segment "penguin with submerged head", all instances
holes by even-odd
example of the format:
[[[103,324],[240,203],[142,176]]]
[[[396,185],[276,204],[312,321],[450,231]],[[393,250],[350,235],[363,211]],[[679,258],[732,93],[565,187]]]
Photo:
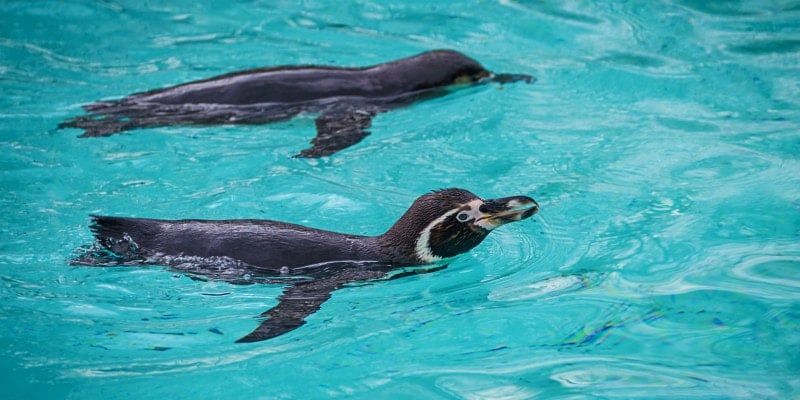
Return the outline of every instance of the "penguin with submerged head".
[[[99,101],[82,107],[90,114],[75,117],[60,124],[58,128],[76,128],[85,130],[81,137],[107,136],[132,129],[179,125],[200,126],[238,124],[262,124],[286,120],[302,113],[319,113],[315,120],[317,135],[311,142],[313,146],[301,151],[296,157],[314,158],[328,156],[359,142],[369,134],[372,118],[377,114],[450,93],[452,88],[489,83],[533,82],[536,78],[523,74],[494,74],[470,57],[453,50],[433,50],[409,57],[368,67],[354,68],[308,65],[270,67],[240,71],[169,87],[133,94],[118,100]]]

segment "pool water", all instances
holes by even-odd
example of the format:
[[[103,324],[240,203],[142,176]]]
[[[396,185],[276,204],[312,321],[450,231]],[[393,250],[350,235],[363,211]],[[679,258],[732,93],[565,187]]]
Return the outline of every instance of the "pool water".
[[[416,398],[797,398],[800,394],[800,54],[800,3],[793,1],[530,2],[335,2],[313,1],[164,2],[56,1],[0,3],[0,296],[0,370],[5,398]],[[459,186],[486,198],[526,194],[539,200],[542,211],[531,219],[498,228],[480,246],[438,272],[389,281],[369,282],[338,290],[303,327],[272,340],[250,344],[233,343],[258,325],[257,315],[275,304],[281,285],[240,286],[194,280],[162,268],[94,268],[68,265],[75,248],[91,243],[88,215],[92,213],[155,218],[264,218],[357,234],[382,234],[423,192]],[[371,65],[441,47],[462,51],[493,71],[533,74],[537,83],[479,86],[377,116],[366,140],[333,156],[320,159],[291,159],[315,135],[313,114],[271,125],[151,128],[98,139],[78,139],[79,130],[56,130],[57,124],[80,113],[82,104],[248,68],[290,64]]]

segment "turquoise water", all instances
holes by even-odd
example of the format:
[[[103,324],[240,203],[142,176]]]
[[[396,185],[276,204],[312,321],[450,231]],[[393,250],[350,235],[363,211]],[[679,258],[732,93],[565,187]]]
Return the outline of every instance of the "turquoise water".
[[[798,398],[800,389],[800,3],[789,1],[568,2],[561,5],[509,1],[451,4],[423,1],[390,5],[379,2],[181,2],[4,1],[0,5],[0,296],[0,370],[5,398],[599,398]],[[341,289],[299,330],[255,345],[233,343],[257,325],[256,315],[274,305],[282,287],[195,281],[161,268],[75,268],[66,262],[75,248],[90,243],[89,213],[162,218],[268,218],[357,234],[380,234],[423,192],[454,185],[487,197],[530,195],[541,203],[541,212],[530,220],[501,227],[473,251],[435,273]],[[147,129],[102,139],[77,139],[78,130],[55,130],[58,123],[79,113],[81,104],[247,68],[285,64],[371,65],[437,48],[460,50],[497,72],[533,73],[539,80],[533,85],[482,86],[377,116],[365,141],[327,159],[291,159],[314,135],[313,115],[273,125]]]

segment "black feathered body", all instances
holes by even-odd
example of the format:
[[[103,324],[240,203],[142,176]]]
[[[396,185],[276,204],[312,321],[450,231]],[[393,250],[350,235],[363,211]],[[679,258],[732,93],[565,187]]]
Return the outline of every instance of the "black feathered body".
[[[529,82],[534,78],[527,75],[493,75],[474,60],[460,53],[449,50],[437,50],[365,68],[345,68],[325,66],[284,66],[245,70],[164,88],[133,94],[118,100],[97,102],[83,107],[91,114],[76,117],[59,125],[62,129],[68,127],[84,129],[83,137],[107,136],[119,132],[140,128],[181,125],[261,124],[289,119],[301,113],[321,113],[316,120],[317,135],[312,141],[312,147],[298,153],[302,157],[319,157],[329,155],[357,143],[368,135],[372,117],[378,113],[405,106],[417,101],[445,95],[453,85],[476,84],[491,76],[500,83],[521,80]]]
[[[162,263],[168,257],[210,259],[223,257],[239,261],[255,268],[263,273],[272,272],[278,275],[306,274],[310,271],[306,267],[317,264],[341,261],[387,261],[375,237],[351,235],[316,229],[288,223],[268,220],[166,220],[94,216],[91,228],[100,243],[119,254],[130,259],[141,259],[154,264]]]
[[[538,209],[538,204],[531,198],[520,196],[484,201],[466,190],[452,188],[432,192],[419,197],[391,228],[379,236],[361,236],[316,229],[283,222],[247,219],[233,220],[167,220],[102,216],[93,216],[91,228],[98,245],[73,260],[74,265],[162,265],[197,278],[221,280],[237,284],[281,282],[288,284],[277,305],[261,314],[267,318],[252,332],[238,341],[245,342],[264,340],[290,331],[304,324],[307,316],[318,310],[334,291],[350,283],[388,277],[395,278],[439,269],[444,267],[392,271],[405,266],[443,263],[446,259],[465,252],[478,245],[495,226],[531,217]]]
[[[423,98],[435,97],[444,94],[444,88],[453,84],[456,78],[488,74],[479,63],[457,52],[440,50],[365,68],[343,68],[323,66],[283,66],[246,70],[160,89],[134,94],[119,100],[97,102],[83,107],[94,115],[74,118],[60,126],[86,129],[84,136],[104,136],[125,130],[151,126],[230,124],[261,124],[290,118],[301,112],[331,112],[348,113],[358,111],[372,114],[405,105]]]

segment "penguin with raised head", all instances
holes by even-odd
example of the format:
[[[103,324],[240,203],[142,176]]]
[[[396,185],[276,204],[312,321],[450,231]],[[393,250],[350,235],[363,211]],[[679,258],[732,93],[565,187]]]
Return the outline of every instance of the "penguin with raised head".
[[[535,200],[524,195],[485,200],[466,190],[451,188],[428,193],[416,199],[412,205],[388,231],[378,236],[359,236],[316,229],[288,223],[268,220],[168,220],[99,216],[92,216],[91,229],[100,247],[73,260],[74,265],[161,265],[197,277],[223,280],[234,283],[283,283],[287,285],[276,306],[261,315],[266,318],[258,328],[237,342],[252,342],[268,339],[288,332],[304,324],[307,316],[318,310],[323,302],[330,298],[331,292],[349,283],[388,277],[395,278],[416,272],[402,271],[403,267],[431,264],[437,264],[439,269],[450,259],[475,247],[495,228],[504,224],[525,219],[535,214],[539,207]]]
[[[378,113],[409,105],[417,101],[443,96],[456,87],[493,82],[503,83],[519,81],[531,82],[536,79],[526,74],[495,74],[487,70],[478,62],[458,52],[450,50],[434,50],[394,61],[363,68],[343,68],[327,66],[281,66],[240,71],[160,89],[133,94],[118,100],[96,102],[82,107],[90,113],[61,123],[58,128],[77,128],[85,130],[82,137],[106,136],[127,130],[163,126],[186,125],[262,124],[290,119],[300,113],[321,113],[316,119],[317,136],[311,141],[312,147],[302,151],[295,156],[313,158],[330,155],[359,142],[368,135],[372,118]]]

